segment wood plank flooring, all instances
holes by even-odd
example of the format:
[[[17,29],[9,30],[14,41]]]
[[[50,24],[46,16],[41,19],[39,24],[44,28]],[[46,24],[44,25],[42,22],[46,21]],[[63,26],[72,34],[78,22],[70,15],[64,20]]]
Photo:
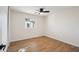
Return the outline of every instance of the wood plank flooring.
[[[42,36],[42,37],[37,37],[38,38],[26,39],[26,40],[21,40],[21,41],[12,42],[10,45],[8,49],[8,52],[17,52],[18,50],[22,48],[27,48],[26,50],[26,52],[78,52],[79,51],[79,48],[71,45],[45,36]],[[28,47],[28,48],[27,48]]]

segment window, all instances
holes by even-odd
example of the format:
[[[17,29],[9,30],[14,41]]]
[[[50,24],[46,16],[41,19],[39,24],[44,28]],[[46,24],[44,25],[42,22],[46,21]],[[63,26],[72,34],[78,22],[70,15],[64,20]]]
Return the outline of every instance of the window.
[[[31,29],[34,28],[34,24],[35,22],[29,19],[25,19],[25,27],[26,29],[31,28]]]

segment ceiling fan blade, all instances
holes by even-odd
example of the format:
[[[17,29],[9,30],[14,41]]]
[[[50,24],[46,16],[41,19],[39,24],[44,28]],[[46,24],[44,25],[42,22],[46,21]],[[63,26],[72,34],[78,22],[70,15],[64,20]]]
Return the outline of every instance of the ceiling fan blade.
[[[40,8],[39,12],[42,13],[49,13],[51,11],[45,10],[43,9],[45,8]]]
[[[45,13],[49,13],[51,11],[42,11]]]

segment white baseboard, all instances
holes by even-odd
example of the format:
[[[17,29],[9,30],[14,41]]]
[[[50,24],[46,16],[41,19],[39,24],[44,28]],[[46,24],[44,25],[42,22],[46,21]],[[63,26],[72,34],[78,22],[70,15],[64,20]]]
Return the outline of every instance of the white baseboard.
[[[49,34],[44,34],[46,35],[40,35],[29,37],[23,39],[19,39],[10,41],[11,42],[19,41],[22,40],[34,38],[38,37],[45,36],[58,40],[62,42],[64,42],[71,45],[79,47],[79,45],[66,41],[58,38],[54,36]]]
[[[34,38],[44,36],[42,35],[35,35],[37,36],[33,36],[20,39],[12,40],[9,42],[13,42],[22,40]]]
[[[55,39],[68,44],[78,47],[79,47],[79,45],[69,42],[64,40],[60,40],[59,38],[55,37],[52,35],[46,34],[45,36]]]

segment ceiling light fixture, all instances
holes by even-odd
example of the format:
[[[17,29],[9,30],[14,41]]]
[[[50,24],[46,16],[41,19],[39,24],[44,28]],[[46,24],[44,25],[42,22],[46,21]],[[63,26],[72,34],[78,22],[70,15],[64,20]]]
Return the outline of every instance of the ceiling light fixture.
[[[40,14],[39,12],[40,15],[45,14],[41,12]]]

